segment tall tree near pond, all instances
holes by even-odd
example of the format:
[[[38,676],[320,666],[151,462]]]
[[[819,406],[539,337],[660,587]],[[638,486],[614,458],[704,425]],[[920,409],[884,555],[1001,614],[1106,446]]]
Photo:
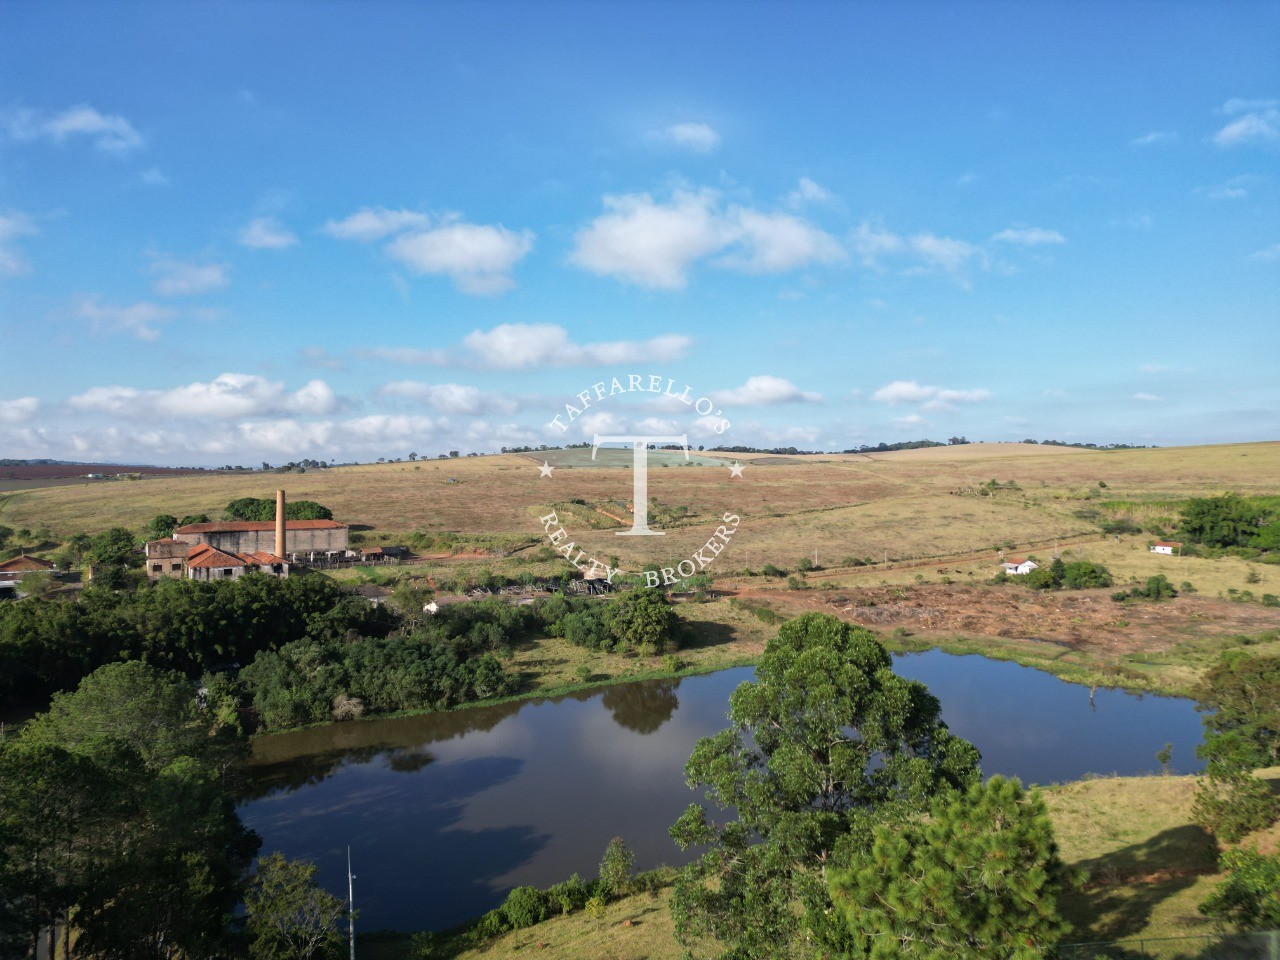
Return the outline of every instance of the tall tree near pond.
[[[790,957],[802,929],[837,953],[853,947],[849,933],[836,919],[822,873],[831,862],[845,862],[877,823],[895,822],[928,809],[930,798],[943,790],[969,787],[979,779],[977,749],[948,730],[940,715],[940,705],[922,684],[895,675],[888,654],[869,632],[827,615],[807,614],[784,623],[761,657],[754,682],[742,683],[730,698],[730,728],[698,742],[685,769],[690,786],[707,786],[707,798],[721,810],[736,809],[736,819],[715,823],[702,805],[692,804],[670,830],[682,850],[701,845],[709,850],[680,874],[672,901],[678,937],[689,947],[709,937],[718,941],[726,959]]]
[[[934,799],[929,816],[902,824],[876,824],[869,847],[855,849],[847,862],[832,866],[826,874],[832,899],[855,943],[854,955],[879,960],[1039,960],[1052,950],[1068,927],[1057,911],[1058,900],[1071,877],[1058,852],[1044,801],[1036,791],[1026,793],[1017,781],[996,777],[985,784],[974,785],[965,793],[949,792]]]
[[[333,954],[343,941],[339,925],[346,912],[344,901],[315,884],[316,867],[312,863],[288,860],[279,851],[259,860],[257,871],[245,895],[246,927],[253,938],[251,955],[262,960],[308,960]]]

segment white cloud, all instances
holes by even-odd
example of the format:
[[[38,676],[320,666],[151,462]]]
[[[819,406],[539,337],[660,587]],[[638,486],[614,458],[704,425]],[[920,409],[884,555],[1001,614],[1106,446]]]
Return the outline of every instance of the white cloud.
[[[1145,402],[1159,402],[1164,398],[1145,392],[1138,392],[1133,395],[1133,399]]]
[[[700,122],[683,122],[668,127],[661,133],[660,138],[674,145],[700,153],[709,153],[719,145],[721,138],[719,133],[708,124]]]
[[[284,413],[328,414],[336,408],[337,402],[332,389],[323,380],[313,380],[297,391],[288,392],[281,383],[250,374],[224,373],[211,381],[194,383],[165,390],[155,389],[144,390],[120,385],[92,388],[67,400],[68,405],[77,411],[106,413],[133,419],[152,419],[162,416],[223,420],[266,416]]]
[[[465,293],[486,295],[499,293],[511,288],[515,284],[510,274],[515,265],[532,250],[534,237],[529,230],[514,232],[502,226],[482,225],[459,222],[451,222],[431,229],[402,235],[387,245],[386,253],[419,274],[448,275],[459,289]]]
[[[916,261],[915,265],[908,268],[908,272],[942,271],[961,278],[970,262],[976,262],[985,267],[986,255],[982,248],[966,241],[925,232],[909,236],[900,235],[865,220],[852,234],[851,243],[863,266],[875,270],[883,270],[885,259],[898,257]]]
[[[1280,140],[1280,101],[1232,99],[1223,104],[1221,112],[1234,118],[1215,134],[1213,139],[1220,146],[1236,146],[1254,141],[1269,142]]]
[[[196,296],[225,288],[229,283],[226,264],[206,263],[202,264],[165,257],[157,257],[152,262],[151,271],[155,276],[152,289],[161,296]]]
[[[786,214],[765,214],[751,209],[733,208],[728,216],[737,233],[736,242],[742,247],[741,251],[733,251],[720,259],[719,264],[752,273],[772,273],[789,271],[812,263],[834,263],[844,258],[844,251],[830,235],[800,219]]]
[[[13,242],[22,236],[35,235],[38,231],[27,216],[19,212],[12,212],[7,214],[0,214],[0,278],[24,275],[31,272],[31,265],[23,253]]]
[[[11,424],[24,422],[32,418],[38,410],[40,405],[39,400],[34,397],[22,397],[10,400],[0,400],[0,423],[6,423]]]
[[[927,425],[929,423],[923,417],[917,414],[911,414],[900,418],[897,418],[892,421],[893,426],[896,430],[903,431],[913,430]]]
[[[787,197],[788,204],[793,207],[799,207],[809,204],[819,204],[831,202],[834,198],[833,194],[819,184],[807,177],[801,177],[796,188],[789,193]]]
[[[264,216],[253,219],[240,230],[238,238],[240,244],[252,249],[284,249],[299,243],[296,235],[286,229],[273,217]]]
[[[1153,131],[1130,140],[1130,145],[1139,147],[1148,146],[1164,142],[1175,142],[1178,138],[1178,134],[1173,131]]]
[[[757,375],[749,378],[742,386],[713,393],[711,397],[716,403],[733,406],[764,405],[773,405],[802,402],[813,403],[821,402],[823,396],[819,393],[803,391],[788,380],[770,375]]]
[[[686,286],[688,269],[699,260],[716,253],[723,253],[715,265],[752,273],[781,272],[814,263],[832,263],[842,258],[843,252],[832,236],[793,215],[768,213],[737,206],[721,209],[715,191],[677,190],[669,202],[657,202],[647,193],[603,197],[604,213],[578,232],[571,262],[591,272],[657,289],[678,289]]]
[[[606,196],[603,201],[606,212],[578,232],[571,262],[593,273],[612,276],[639,285],[664,289],[680,289],[687,283],[686,270],[690,264],[722,248],[727,242],[726,230],[713,211],[714,193],[678,191],[669,204],[656,203],[648,194]]]
[[[11,125],[11,134],[19,140],[47,139],[61,144],[71,138],[85,137],[91,140],[100,151],[117,155],[123,155],[143,146],[143,138],[126,118],[116,115],[103,114],[86,103],[68,109],[52,117],[43,119],[28,111],[19,114]]]
[[[1267,248],[1257,251],[1250,255],[1250,259],[1266,262],[1271,262],[1280,261],[1280,242]]]
[[[325,346],[308,346],[302,348],[300,352],[304,362],[310,365],[336,371],[340,371],[346,368],[345,362],[339,357],[332,355]]]
[[[675,360],[683,356],[692,341],[685,335],[664,335],[643,341],[618,341],[577,344],[572,342],[567,331],[561,326],[549,324],[504,324],[487,331],[473,331],[464,338],[463,345],[482,365],[490,368],[510,370],[541,366],[615,365],[638,362]]]
[[[982,252],[979,247],[962,240],[925,233],[914,236],[910,239],[910,246],[913,252],[924,261],[927,266],[940,269],[949,273],[959,273],[972,258],[981,257]]]
[[[1059,231],[1037,227],[1019,227],[1017,228],[1008,228],[994,235],[992,240],[1027,246],[1035,246],[1049,244],[1062,244],[1066,242],[1065,238]]]
[[[881,259],[886,256],[900,253],[906,249],[906,243],[901,237],[876,225],[863,221],[852,234],[852,244],[855,251],[859,256],[864,266],[873,269],[881,269]]]
[[[919,404],[923,410],[953,410],[956,403],[973,403],[988,400],[991,396],[990,391],[984,388],[966,389],[953,389],[921,384],[913,380],[899,380],[890,383],[876,390],[871,397],[874,401],[892,404]]]
[[[519,405],[507,397],[482,391],[474,386],[450,383],[436,384],[405,380],[387,383],[378,392],[383,395],[422,401],[444,413],[472,416],[490,412],[509,414],[517,412]]]
[[[157,167],[153,166],[141,172],[138,176],[144,185],[151,186],[161,187],[170,185],[170,179]]]
[[[81,318],[89,321],[95,331],[124,332],[142,340],[155,340],[160,335],[156,325],[171,320],[175,315],[173,310],[144,300],[128,306],[103,305],[94,300],[85,300],[80,303],[75,312]]]
[[[406,230],[426,228],[430,220],[425,214],[404,209],[394,210],[366,207],[339,221],[330,220],[321,229],[327,234],[335,238],[362,241],[374,241]]]

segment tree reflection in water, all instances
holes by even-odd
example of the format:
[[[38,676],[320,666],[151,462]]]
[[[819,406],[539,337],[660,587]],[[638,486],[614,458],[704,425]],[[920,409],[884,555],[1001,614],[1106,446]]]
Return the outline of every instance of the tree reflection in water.
[[[641,735],[654,733],[670,719],[679,705],[677,691],[680,680],[655,680],[614,685],[605,690],[601,701],[618,725]]]

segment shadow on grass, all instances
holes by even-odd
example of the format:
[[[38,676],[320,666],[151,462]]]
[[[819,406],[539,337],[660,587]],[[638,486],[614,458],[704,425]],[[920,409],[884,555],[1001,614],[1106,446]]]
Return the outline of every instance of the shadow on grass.
[[[1063,914],[1074,923],[1072,941],[1110,941],[1130,938],[1148,926],[1155,909],[1160,903],[1193,885],[1203,875],[1216,873],[1217,851],[1213,838],[1199,826],[1184,825],[1166,830],[1147,840],[1081,863],[1087,875],[1082,888],[1068,893],[1063,899]]]
[[[701,650],[729,644],[737,640],[737,629],[731,625],[712,621],[685,621],[685,634],[683,638],[682,651]]]

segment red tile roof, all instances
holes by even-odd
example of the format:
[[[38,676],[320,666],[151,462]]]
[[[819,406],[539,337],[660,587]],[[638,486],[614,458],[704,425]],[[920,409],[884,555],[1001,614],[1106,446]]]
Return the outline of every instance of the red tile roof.
[[[239,557],[221,551],[207,545],[202,544],[192,548],[187,557],[187,567],[192,568],[226,568],[249,565]]]
[[[196,534],[222,532],[270,531],[275,529],[274,521],[231,521],[227,522],[211,522],[190,524],[176,529],[175,534]],[[345,528],[349,525],[330,520],[287,520],[286,531]]]
[[[1017,565],[1021,565],[1027,562],[1027,558],[1009,558],[1004,561],[1007,564]]]
[[[1156,541],[1153,546],[1160,546],[1174,548],[1181,548],[1182,544],[1181,542],[1171,541]]]
[[[53,562],[37,557],[19,556],[0,562],[0,572],[25,571],[38,571],[53,570],[57,568]]]
[[[285,559],[265,551],[256,551],[252,553],[237,554],[237,556],[249,563],[254,564],[269,565],[282,564],[286,563]]]

